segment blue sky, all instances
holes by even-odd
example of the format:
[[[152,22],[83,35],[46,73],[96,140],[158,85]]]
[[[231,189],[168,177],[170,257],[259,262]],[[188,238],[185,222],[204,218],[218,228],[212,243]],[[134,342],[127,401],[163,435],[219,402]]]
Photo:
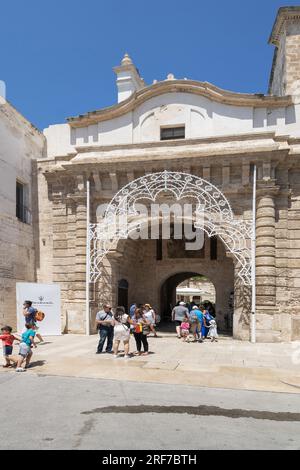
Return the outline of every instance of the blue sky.
[[[2,20],[0,30],[1,57],[0,62],[0,78],[6,82],[8,100],[37,127],[42,129],[50,124],[64,122],[66,117],[97,109],[114,104],[117,100],[114,74],[111,67],[119,64],[124,52],[128,52],[147,83],[151,84],[153,79],[162,80],[171,72],[178,78],[187,78],[210,82],[224,89],[241,92],[257,92],[266,93],[274,48],[268,44],[268,38],[279,6],[296,5],[300,2],[269,0],[217,0],[209,2],[205,0],[42,0],[11,0],[1,4],[0,16]]]

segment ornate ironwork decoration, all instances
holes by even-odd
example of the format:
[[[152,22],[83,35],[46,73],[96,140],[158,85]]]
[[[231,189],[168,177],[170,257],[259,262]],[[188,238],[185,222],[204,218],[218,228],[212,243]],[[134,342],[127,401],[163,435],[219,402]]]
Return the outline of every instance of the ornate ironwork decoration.
[[[177,201],[187,198],[195,198],[201,211],[204,216],[199,227],[203,229],[209,237],[218,235],[235,260],[237,273],[244,285],[251,285],[251,256],[250,243],[252,226],[250,221],[235,218],[229,202],[223,193],[214,185],[198,176],[180,172],[163,171],[143,176],[129,183],[116,193],[107,207],[101,222],[94,224],[90,224],[89,231],[90,257],[90,282],[96,282],[101,275],[101,266],[104,258],[111,250],[114,243],[121,239],[127,239],[131,231],[135,230],[140,222],[136,205],[139,201],[146,200],[154,202],[158,199],[160,192],[170,192]],[[127,225],[115,224],[122,216],[131,219]],[[197,227],[197,219],[194,226]]]

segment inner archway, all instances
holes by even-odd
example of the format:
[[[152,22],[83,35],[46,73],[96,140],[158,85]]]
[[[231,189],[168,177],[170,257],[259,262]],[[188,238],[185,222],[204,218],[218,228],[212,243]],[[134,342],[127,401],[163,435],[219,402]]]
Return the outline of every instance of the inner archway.
[[[163,283],[161,287],[160,297],[161,301],[161,306],[160,304],[161,312],[161,317],[163,321],[171,321],[171,313],[172,309],[176,304],[176,289],[178,285],[187,279],[194,277],[199,274],[195,272],[181,272],[175,274],[171,276],[165,281]]]
[[[227,276],[222,279],[217,276],[214,282],[209,278],[196,271],[183,271],[170,276],[162,284],[160,290],[160,305],[162,320],[164,322],[170,322],[172,309],[181,300],[186,302],[186,306],[190,309],[194,304],[199,305],[204,305],[216,319],[219,331],[225,332],[232,335],[232,322],[234,299],[234,291],[232,277]],[[194,288],[184,288],[190,279]],[[182,286],[181,290],[178,286]],[[204,284],[207,285],[204,289]]]

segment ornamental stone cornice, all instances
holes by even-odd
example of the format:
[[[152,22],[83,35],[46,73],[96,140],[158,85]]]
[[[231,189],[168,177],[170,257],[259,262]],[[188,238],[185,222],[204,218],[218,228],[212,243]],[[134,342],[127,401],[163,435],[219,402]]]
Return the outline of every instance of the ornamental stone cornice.
[[[202,82],[190,80],[166,80],[143,88],[134,93],[127,99],[115,105],[105,108],[77,116],[66,118],[71,127],[82,127],[115,118],[134,110],[137,107],[146,101],[161,94],[183,92],[203,96],[209,99],[220,103],[237,106],[258,107],[285,107],[293,104],[292,96],[270,96],[262,94],[250,94],[231,92],[220,88],[207,82]]]
[[[80,153],[94,152],[97,151],[101,152],[131,149],[149,149],[158,147],[163,148],[184,147],[189,145],[194,146],[202,144],[229,143],[239,141],[254,141],[267,139],[271,139],[275,142],[281,142],[285,143],[289,142],[294,143],[291,139],[289,135],[278,135],[273,131],[264,131],[262,132],[251,132],[240,134],[214,135],[214,136],[198,138],[161,141],[144,142],[110,145],[84,145],[76,146],[75,148],[77,152],[72,154],[73,159]],[[298,144],[298,139],[296,139],[296,140]]]
[[[277,47],[279,46],[280,38],[283,32],[286,21],[296,20],[300,21],[300,6],[291,6],[289,7],[283,7],[279,8],[269,39],[269,43]]]
[[[60,163],[64,168],[77,164],[98,164],[96,163],[108,164],[121,162],[126,163],[139,162],[139,163],[151,160],[165,162],[176,159],[199,158],[203,159],[220,157],[225,158],[229,158],[246,155],[256,156],[268,152],[286,155],[289,153],[290,147],[287,142],[287,136],[281,136],[277,137],[274,132],[264,132],[262,133],[253,133],[231,136],[223,136],[210,138],[196,139],[186,139],[181,141],[144,143],[113,146],[85,146],[77,147],[78,154],[71,161]]]

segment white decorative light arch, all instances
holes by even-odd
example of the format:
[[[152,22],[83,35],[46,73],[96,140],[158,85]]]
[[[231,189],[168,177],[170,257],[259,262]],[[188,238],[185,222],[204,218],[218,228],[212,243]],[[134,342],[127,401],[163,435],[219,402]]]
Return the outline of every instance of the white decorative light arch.
[[[232,255],[236,262],[237,273],[244,285],[251,285],[251,254],[250,243],[252,226],[251,222],[235,218],[228,200],[218,188],[209,182],[197,176],[185,173],[164,171],[145,175],[127,184],[115,195],[107,207],[101,222],[89,225],[89,250],[90,282],[95,282],[101,277],[101,268],[104,257],[111,251],[114,244],[121,239],[127,239],[130,233],[138,227],[140,221],[137,217],[136,203],[146,199],[155,202],[159,194],[163,191],[172,193],[177,201],[186,198],[195,198],[204,216],[201,227],[209,237],[214,236],[220,237],[227,249]],[[131,222],[124,228],[111,229],[115,226],[114,222],[122,216],[130,216]]]

